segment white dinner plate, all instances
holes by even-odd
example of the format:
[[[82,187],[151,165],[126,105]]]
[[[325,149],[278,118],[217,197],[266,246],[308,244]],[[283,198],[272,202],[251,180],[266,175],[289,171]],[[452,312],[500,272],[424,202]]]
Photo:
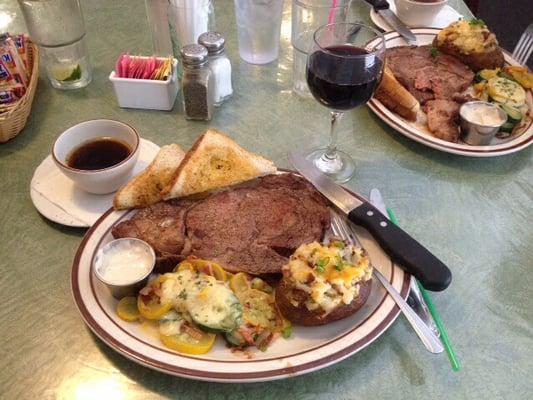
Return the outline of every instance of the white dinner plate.
[[[513,153],[528,147],[533,141],[533,123],[530,121],[529,125],[523,128],[519,134],[515,134],[505,139],[500,139],[495,137],[489,145],[481,146],[477,146],[469,145],[461,141],[457,143],[449,142],[435,137],[429,131],[425,123],[413,122],[406,120],[383,105],[379,100],[372,98],[367,104],[372,111],[382,120],[391,127],[402,134],[418,142],[433,148],[449,153],[472,157],[490,157],[503,155]],[[412,32],[416,35],[419,45],[430,44],[440,30],[433,28],[413,28]],[[407,45],[406,41],[396,32],[388,32],[384,34],[387,48]],[[509,54],[503,51],[505,63],[509,65],[520,65]],[[366,48],[372,49],[372,41]],[[531,101],[531,90],[528,94]]]
[[[52,221],[62,225],[85,228],[89,227],[106,211],[111,207],[114,194],[98,195],[88,193],[76,187],[71,180],[62,174],[54,162],[51,155],[48,155],[35,170],[30,186],[30,196],[35,207],[41,215]],[[146,168],[159,151],[159,146],[149,140],[141,139],[139,158],[134,168],[133,175],[137,174]],[[57,197],[52,200],[39,190],[40,185],[52,184],[61,189],[56,192]]]
[[[452,7],[446,4],[433,19],[433,20],[425,25],[435,28],[443,28],[447,26],[452,22],[456,21],[463,17],[461,14]],[[388,24],[386,20],[379,15],[373,8],[371,8],[370,15],[371,20],[376,26],[385,31],[390,31],[394,29]],[[396,15],[396,6],[394,1],[390,1],[389,3],[391,11]]]
[[[373,280],[371,293],[365,305],[354,316],[319,327],[293,327],[293,333],[289,339],[278,338],[265,352],[251,350],[251,359],[239,352],[232,352],[219,337],[209,353],[197,356],[180,354],[163,346],[158,337],[148,332],[137,323],[126,322],[117,317],[115,310],[117,303],[108,290],[93,274],[91,266],[98,250],[112,239],[111,230],[116,223],[131,218],[136,211],[115,211],[110,209],[88,231],[80,244],[73,263],[71,279],[72,290],[75,302],[83,319],[92,331],[109,346],[128,358],[147,367],[166,373],[192,379],[225,382],[248,382],[281,379],[303,374],[320,369],[338,362],[366,347],[380,336],[398,316],[399,309],[380,284]],[[391,260],[365,230],[357,229],[358,237],[368,252],[373,265],[381,271],[405,299],[408,294],[411,276],[392,264]]]

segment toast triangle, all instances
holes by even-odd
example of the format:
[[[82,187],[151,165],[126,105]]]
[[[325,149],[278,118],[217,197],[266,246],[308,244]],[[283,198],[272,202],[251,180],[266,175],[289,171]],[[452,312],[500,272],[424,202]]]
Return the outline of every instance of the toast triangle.
[[[162,195],[165,200],[186,196],[232,185],[276,172],[276,166],[270,161],[244,149],[231,139],[221,132],[214,129],[207,129],[198,139],[186,155],[183,161],[169,185],[164,189]]]
[[[381,82],[374,95],[376,99],[380,101],[389,109],[410,121],[416,121],[420,105],[416,98],[406,89],[402,85],[396,78],[388,66],[385,66]]]
[[[136,176],[116,193],[113,200],[113,207],[118,210],[122,209],[141,208],[158,202],[162,200],[161,190],[167,186],[178,169],[186,153],[176,144],[170,144],[162,147],[154,159],[145,170]]]

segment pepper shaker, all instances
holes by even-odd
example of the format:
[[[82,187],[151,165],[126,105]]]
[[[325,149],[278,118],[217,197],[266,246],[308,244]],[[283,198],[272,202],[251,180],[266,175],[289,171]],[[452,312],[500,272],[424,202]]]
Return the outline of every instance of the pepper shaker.
[[[218,32],[211,31],[203,33],[199,37],[197,42],[207,48],[208,52],[208,64],[213,76],[214,88],[214,105],[218,106],[232,95],[233,91],[231,77],[231,64],[225,52],[225,39],[223,35]]]
[[[185,114],[185,118],[189,120],[210,120],[213,112],[214,95],[212,73],[208,66],[208,51],[204,46],[196,44],[183,46],[180,52],[183,66],[182,86],[183,104]]]

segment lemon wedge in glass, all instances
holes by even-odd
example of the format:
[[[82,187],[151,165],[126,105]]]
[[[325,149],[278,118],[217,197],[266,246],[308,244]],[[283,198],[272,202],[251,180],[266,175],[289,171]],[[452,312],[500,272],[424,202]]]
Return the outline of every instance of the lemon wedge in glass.
[[[72,81],[77,80],[81,78],[81,68],[79,64],[74,65],[66,65],[68,66],[63,65],[52,67],[51,74],[54,79],[58,81]]]

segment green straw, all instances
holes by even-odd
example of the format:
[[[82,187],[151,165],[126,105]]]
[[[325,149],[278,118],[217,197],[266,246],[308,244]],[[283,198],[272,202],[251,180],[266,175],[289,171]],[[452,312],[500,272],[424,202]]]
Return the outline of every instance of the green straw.
[[[431,314],[440,333],[440,338],[444,346],[453,370],[458,372],[460,369],[460,365],[452,346],[443,324],[441,319],[435,307],[427,290],[423,287],[421,283],[417,281],[418,286]],[[394,213],[390,208],[386,208],[388,214],[391,221],[396,225],[398,225],[398,223]]]

